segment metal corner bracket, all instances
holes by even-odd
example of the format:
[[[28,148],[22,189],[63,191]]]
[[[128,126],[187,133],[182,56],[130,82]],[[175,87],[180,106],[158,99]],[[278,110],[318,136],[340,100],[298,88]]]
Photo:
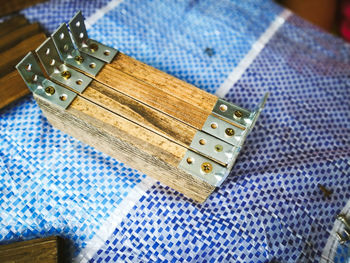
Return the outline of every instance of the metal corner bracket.
[[[81,52],[75,48],[70,34],[67,27],[64,22],[51,36],[56,47],[58,53],[60,57],[64,63],[77,69],[89,75],[96,76],[100,70],[101,70],[105,63],[102,61]]]
[[[73,69],[66,66],[61,59],[53,42],[52,38],[48,38],[35,50],[45,70],[50,77],[52,79],[65,86],[69,87],[75,91],[79,93],[83,92],[90,83],[92,79],[77,71]]]
[[[49,102],[57,105],[62,108],[66,109],[77,95],[77,94],[45,78],[44,74],[41,69],[39,64],[36,59],[33,53],[29,52],[16,66],[16,68],[19,72],[24,81],[33,94],[35,94],[41,97],[45,100]]]
[[[107,46],[100,43],[92,39],[88,38],[88,36],[84,21],[84,18],[81,12],[82,11],[78,11],[76,15],[73,17],[69,23],[69,27],[76,45],[80,51],[106,62],[109,63],[111,62],[118,52],[118,50]]]

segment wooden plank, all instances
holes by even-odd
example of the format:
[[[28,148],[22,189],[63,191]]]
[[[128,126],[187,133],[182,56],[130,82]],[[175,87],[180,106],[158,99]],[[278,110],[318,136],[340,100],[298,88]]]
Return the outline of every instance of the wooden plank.
[[[55,263],[63,261],[62,254],[62,241],[57,237],[51,237],[47,238],[44,238],[12,243],[7,245],[0,245],[0,262],[5,263],[19,263],[36,262]]]
[[[1,77],[9,73],[13,70],[15,69],[15,65],[30,51],[34,49],[40,45],[46,38],[45,34],[43,33],[39,33],[26,39],[22,41],[15,46],[1,53],[0,54],[0,77]]]
[[[170,93],[155,87],[123,72],[115,69],[107,65],[98,73],[96,80],[116,90],[145,104],[150,106],[175,118],[197,129],[201,129],[210,113],[200,108],[195,106],[191,103],[174,96]]]
[[[22,15],[19,15],[0,23],[0,37],[4,36],[5,35],[22,26],[29,24],[29,23],[26,18]]]
[[[44,1],[45,0],[12,0],[10,1],[2,1],[1,3],[0,16],[1,16],[15,12],[30,6]]]
[[[29,24],[15,29],[11,32],[1,37],[0,38],[0,52],[6,51],[6,49],[8,49],[19,43],[21,41],[26,39],[27,38],[40,32],[40,27],[38,23],[33,23],[35,24]]]
[[[39,96],[34,96],[45,115],[53,126],[69,134],[107,154],[154,178],[193,199],[199,202],[205,201],[215,188],[207,183],[194,177],[177,167],[187,149],[174,143],[167,139],[129,121],[111,112],[104,108],[78,96],[65,111],[43,100]]]
[[[111,64],[107,64],[106,67],[110,67],[117,69],[149,84],[155,87],[160,89],[165,92],[173,95],[176,97],[189,102],[198,107],[210,113],[212,110],[217,100],[216,96],[198,88],[177,78],[155,68],[141,62],[126,55],[120,52],[116,57]]]
[[[104,85],[96,81],[92,81],[90,85],[85,90],[81,95],[81,96],[90,100],[97,104],[102,106],[117,114],[150,130],[186,147],[190,145],[197,130],[169,116],[135,100],[134,99]]]
[[[0,109],[6,106],[16,100],[30,93],[30,91],[25,84],[22,79],[17,70],[13,70],[13,71],[6,75],[0,78]]]

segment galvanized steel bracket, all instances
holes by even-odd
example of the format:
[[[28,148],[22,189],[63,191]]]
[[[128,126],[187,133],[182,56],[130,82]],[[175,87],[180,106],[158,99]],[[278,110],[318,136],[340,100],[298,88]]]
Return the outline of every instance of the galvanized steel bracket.
[[[75,48],[66,24],[63,23],[52,35],[52,38],[57,50],[59,55],[64,62],[66,64],[76,68],[89,75],[96,76],[100,70],[101,70],[105,63],[95,58],[81,52]]]
[[[107,46],[100,43],[92,39],[88,38],[87,30],[86,29],[83,16],[80,10],[72,19],[69,23],[70,30],[72,34],[74,40],[79,50],[89,55],[99,59],[108,63],[110,63],[118,52],[118,50]]]
[[[61,59],[57,51],[52,38],[48,38],[37,48],[36,52],[45,70],[50,77],[52,79],[65,86],[69,87],[74,90],[80,93],[84,91],[85,89],[90,83],[92,79],[77,71],[73,69],[66,66]]]
[[[36,59],[33,53],[29,52],[16,66],[16,68],[19,72],[24,81],[33,94],[41,97],[45,100],[49,102],[57,105],[62,108],[66,109],[77,95],[77,94],[45,78],[44,74],[41,69],[39,64]]]

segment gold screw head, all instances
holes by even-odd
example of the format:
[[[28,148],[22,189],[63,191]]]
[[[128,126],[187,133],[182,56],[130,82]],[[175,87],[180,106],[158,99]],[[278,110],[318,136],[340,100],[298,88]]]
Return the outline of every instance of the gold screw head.
[[[71,73],[68,71],[63,71],[61,74],[62,77],[67,80],[71,77]]]
[[[234,135],[235,133],[233,129],[231,128],[226,128],[225,131],[226,135],[230,137]]]
[[[214,149],[215,147],[215,151],[220,152],[223,150],[223,146],[219,144],[217,145],[215,145]]]
[[[203,172],[208,174],[209,173],[211,172],[213,168],[211,163],[207,162],[205,162],[201,164],[201,168]]]
[[[89,48],[91,52],[96,52],[98,49],[98,45],[94,43],[93,43],[89,45]]]
[[[79,64],[83,63],[84,59],[82,56],[78,55],[76,56],[75,57],[75,61]]]
[[[45,90],[46,94],[51,96],[52,95],[56,92],[55,91],[54,87],[50,86],[46,87]]]
[[[241,111],[237,110],[234,112],[234,117],[238,119],[242,118],[243,114]]]

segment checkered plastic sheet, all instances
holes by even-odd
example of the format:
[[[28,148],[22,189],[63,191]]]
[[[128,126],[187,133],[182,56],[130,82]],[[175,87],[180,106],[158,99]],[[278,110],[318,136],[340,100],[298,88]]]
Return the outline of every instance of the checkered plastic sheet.
[[[335,215],[341,211],[348,213],[350,156],[350,93],[348,81],[350,75],[349,46],[292,15],[277,30],[262,49],[235,82],[228,86],[226,99],[251,109],[266,91],[271,93],[267,105],[228,179],[204,204],[197,204],[175,191],[165,186],[51,127],[44,117],[33,99],[29,96],[2,111],[0,122],[0,239],[3,243],[55,234],[71,240],[72,253],[66,257],[74,257],[76,261],[111,262],[318,262],[322,259],[331,262],[345,262],[349,256],[348,248],[338,244],[335,238]],[[256,0],[244,1],[60,1],[56,0],[43,3],[23,11],[26,16],[42,23],[45,29],[50,33],[80,9],[92,24],[89,29],[89,36],[134,57],[210,92],[215,93],[241,68],[244,61],[271,26],[283,10],[271,1]],[[334,191],[329,199],[325,198],[317,185],[321,184]]]

